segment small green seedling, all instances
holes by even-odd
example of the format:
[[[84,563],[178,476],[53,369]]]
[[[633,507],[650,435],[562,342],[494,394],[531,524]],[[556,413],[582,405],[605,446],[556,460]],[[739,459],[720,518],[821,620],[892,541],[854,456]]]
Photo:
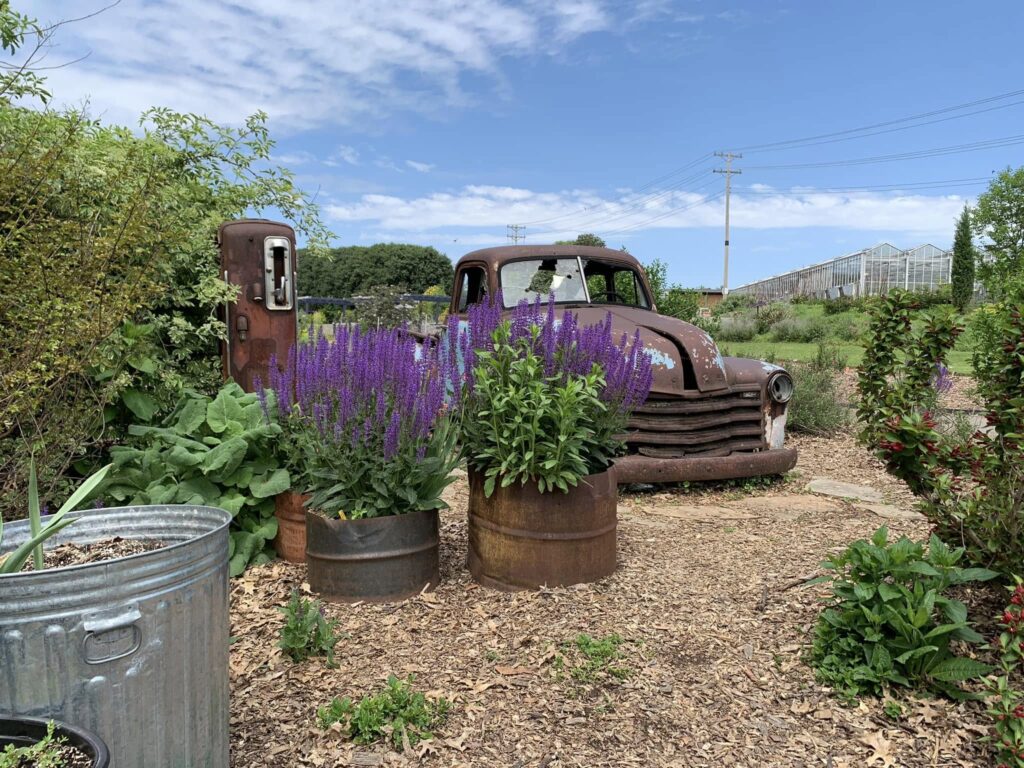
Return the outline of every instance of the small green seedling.
[[[582,658],[580,663],[572,666],[570,674],[576,682],[585,683],[594,682],[597,678],[603,675],[622,680],[630,676],[631,670],[626,667],[613,665],[613,663],[624,657],[618,647],[625,641],[618,635],[612,634],[600,639],[596,639],[587,634],[579,634],[571,644],[563,644],[563,648],[576,651]]]
[[[415,746],[420,740],[433,738],[433,730],[444,722],[452,705],[443,697],[433,702],[411,688],[412,676],[403,681],[391,674],[385,688],[375,696],[368,696],[355,703],[348,697],[335,698],[326,706],[319,708],[317,712],[318,720],[322,728],[326,729],[338,723],[347,731],[348,738],[358,744],[369,744],[387,737],[396,749],[402,750],[405,744]]]
[[[300,662],[312,656],[325,656],[329,666],[335,666],[334,650],[340,636],[337,632],[338,622],[325,616],[322,603],[318,600],[303,599],[297,590],[293,590],[289,601],[285,606],[277,608],[285,617],[286,621],[281,630],[281,638],[278,645],[293,661]]]
[[[61,753],[66,741],[63,737],[54,737],[55,724],[52,720],[47,723],[47,732],[44,738],[32,745],[17,747],[12,744],[6,745],[0,753],[0,768],[21,768],[25,766],[32,766],[36,768],[63,768],[65,761]]]

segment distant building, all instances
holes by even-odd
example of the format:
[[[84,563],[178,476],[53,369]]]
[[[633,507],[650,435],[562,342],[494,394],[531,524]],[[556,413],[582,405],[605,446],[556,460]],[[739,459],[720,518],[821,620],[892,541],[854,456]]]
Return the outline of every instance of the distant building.
[[[924,244],[908,250],[902,250],[888,243],[882,243],[876,246],[744,285],[730,290],[731,294],[750,295],[770,302],[797,296],[824,298],[852,297],[884,294],[891,288],[901,288],[909,290],[934,290],[950,282],[952,253],[930,244]]]

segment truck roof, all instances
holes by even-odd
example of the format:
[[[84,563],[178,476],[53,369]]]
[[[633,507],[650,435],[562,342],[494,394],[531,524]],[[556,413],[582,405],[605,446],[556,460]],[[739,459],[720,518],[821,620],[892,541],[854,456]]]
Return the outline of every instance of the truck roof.
[[[471,252],[458,259],[458,264],[468,261],[482,261],[491,266],[500,265],[505,262],[524,258],[577,256],[619,263],[629,266],[642,272],[643,268],[635,257],[623,251],[603,247],[572,245],[530,245],[526,246],[514,245],[488,248]]]

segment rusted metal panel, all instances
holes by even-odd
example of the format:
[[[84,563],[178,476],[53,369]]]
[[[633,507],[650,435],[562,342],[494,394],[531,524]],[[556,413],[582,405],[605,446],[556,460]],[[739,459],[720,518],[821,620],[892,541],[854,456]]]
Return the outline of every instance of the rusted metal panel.
[[[439,585],[439,519],[436,509],[388,516],[355,520],[329,519],[312,511],[306,515],[306,558],[310,588],[328,600],[339,602],[387,602],[405,599]]]
[[[221,275],[225,281],[238,287],[237,300],[226,304],[224,312],[227,329],[227,341],[221,345],[225,378],[232,378],[248,391],[253,391],[255,379],[268,380],[270,358],[274,356],[283,363],[296,340],[297,324],[295,289],[297,278],[295,234],[289,225],[267,220],[243,219],[222,224],[217,232],[221,258]]]
[[[616,460],[614,470],[619,484],[633,483],[656,483],[719,480],[767,475],[782,474],[796,466],[797,450],[788,448],[751,452],[736,452],[723,456],[701,456],[678,458],[659,458],[632,454]]]
[[[490,498],[484,496],[482,476],[471,470],[470,478],[468,566],[475,580],[486,586],[505,591],[537,588],[544,585],[561,586],[595,581],[610,575],[616,568],[617,487],[612,472],[588,476],[566,494],[558,491],[541,494],[534,483],[496,488]]]
[[[294,563],[305,563],[306,538],[305,503],[311,496],[286,490],[275,497],[275,516],[278,522],[278,532],[272,543],[279,558]]]

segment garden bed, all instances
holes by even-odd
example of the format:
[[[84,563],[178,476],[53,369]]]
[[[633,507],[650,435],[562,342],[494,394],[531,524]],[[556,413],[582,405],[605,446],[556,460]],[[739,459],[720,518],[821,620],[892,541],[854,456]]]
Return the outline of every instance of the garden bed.
[[[304,567],[279,563],[253,569],[232,584],[231,735],[233,767],[383,765],[560,767],[565,766],[983,766],[989,759],[979,741],[987,726],[981,705],[905,699],[902,720],[888,719],[879,700],[844,709],[818,685],[800,657],[824,587],[802,587],[824,556],[887,522],[894,534],[927,535],[925,521],[902,516],[886,520],[865,508],[802,492],[807,480],[816,475],[874,486],[889,504],[909,510],[911,498],[847,434],[831,438],[793,440],[802,453],[796,475],[784,483],[735,485],[624,495],[620,503],[619,570],[598,584],[507,595],[478,587],[466,572],[466,484],[463,478],[448,490],[453,509],[442,514],[442,584],[438,590],[396,605],[326,606],[345,634],[338,644],[336,670],[318,658],[294,665],[275,647],[283,618],[276,610],[304,580]],[[355,746],[316,725],[316,709],[335,696],[359,697],[379,690],[389,675],[415,675],[415,688],[454,701],[454,707],[435,737],[402,755],[382,744]],[[599,640],[618,635],[617,658],[603,665],[576,642],[582,633]]]

